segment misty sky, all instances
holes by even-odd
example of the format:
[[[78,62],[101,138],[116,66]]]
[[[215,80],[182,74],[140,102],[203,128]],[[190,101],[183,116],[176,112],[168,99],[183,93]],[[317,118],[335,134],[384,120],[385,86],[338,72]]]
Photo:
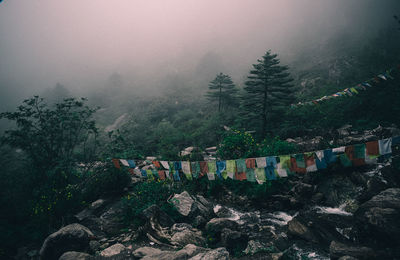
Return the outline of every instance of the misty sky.
[[[338,33],[358,34],[378,30],[382,23],[391,22],[393,14],[400,13],[399,0],[107,0],[4,0],[0,5],[0,89],[9,82],[24,89],[29,93],[28,88],[48,88],[60,82],[72,88],[95,86],[104,81],[115,71],[127,77],[148,78],[189,71],[195,69],[201,59],[208,53],[217,54],[222,60],[223,68],[237,79],[247,72],[251,65],[269,49],[279,54],[283,61],[287,62],[308,46],[322,43]]]

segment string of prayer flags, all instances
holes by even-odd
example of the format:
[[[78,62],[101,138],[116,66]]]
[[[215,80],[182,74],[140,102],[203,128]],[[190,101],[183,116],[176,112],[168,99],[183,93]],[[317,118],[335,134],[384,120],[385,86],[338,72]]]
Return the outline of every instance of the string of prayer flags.
[[[121,169],[126,166],[132,175],[140,176],[150,181],[161,180],[181,181],[185,180],[190,181],[206,176],[208,180],[212,181],[217,180],[225,180],[229,178],[240,181],[256,182],[260,184],[280,178],[285,178],[294,173],[303,174],[307,172],[315,172],[319,170],[327,169],[330,165],[338,163],[344,167],[356,167],[368,164],[374,164],[381,160],[389,158],[393,153],[400,154],[400,135],[395,137],[358,144],[344,146],[311,152],[301,153],[290,155],[271,156],[245,159],[192,162],[186,161],[175,161],[171,162],[165,161],[150,160],[112,159],[112,162],[116,168]]]
[[[335,93],[328,96],[324,96],[318,99],[310,101],[300,102],[291,105],[291,108],[296,108],[305,105],[319,104],[320,102],[333,98],[347,96],[352,96],[358,94],[360,90],[364,91],[368,88],[372,87],[374,85],[379,84],[383,79],[383,81],[387,81],[388,79],[392,80],[395,78],[390,74],[396,69],[392,68],[385,71],[385,72],[373,77],[372,78],[354,86],[355,87],[346,88],[343,90]],[[400,71],[400,64],[399,66],[398,65]]]

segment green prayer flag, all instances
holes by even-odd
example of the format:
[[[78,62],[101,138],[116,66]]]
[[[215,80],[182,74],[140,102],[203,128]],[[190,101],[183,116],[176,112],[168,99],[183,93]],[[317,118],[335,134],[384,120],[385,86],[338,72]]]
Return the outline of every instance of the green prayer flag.
[[[343,167],[350,167],[352,166],[352,162],[351,161],[345,153],[344,154],[340,154],[339,157],[341,163]]]
[[[192,170],[192,174],[193,178],[197,178],[196,179],[199,177],[200,171],[200,166],[198,162],[192,162],[191,165]]]
[[[148,169],[149,170],[146,170],[148,180],[154,180],[154,176],[152,170]]]
[[[248,169],[250,168],[246,169],[246,177],[248,181],[252,182],[256,182],[255,170],[253,169]]]
[[[236,161],[237,171],[240,173],[245,172],[247,168],[246,166],[245,159],[237,159]]]
[[[354,158],[360,159],[361,158],[365,158],[365,154],[366,146],[365,144],[357,144],[355,145],[354,146]]]
[[[226,168],[228,173],[235,173],[236,171],[236,164],[235,160],[227,160],[226,163]]]
[[[305,160],[304,158],[304,154],[296,154],[295,157],[298,169],[299,168],[306,168]]]
[[[264,182],[266,181],[265,168],[256,168],[255,171],[256,177],[259,182]]]
[[[212,173],[214,173],[215,175],[216,171],[216,161],[211,161],[207,163],[209,172]]]

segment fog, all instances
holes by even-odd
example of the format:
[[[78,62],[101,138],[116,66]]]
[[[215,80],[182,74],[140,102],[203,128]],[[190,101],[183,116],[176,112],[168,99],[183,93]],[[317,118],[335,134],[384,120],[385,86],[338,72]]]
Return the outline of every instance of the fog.
[[[393,22],[393,15],[400,12],[400,1],[396,0],[185,0],[88,0],[82,1],[28,0],[4,0],[0,5],[0,91],[3,102],[8,95],[10,100],[28,96],[54,86],[59,82],[72,90],[90,91],[103,86],[111,74],[118,73],[123,76],[126,85],[134,91],[153,90],[161,87],[166,76],[182,75],[197,76],[203,69],[207,73],[200,79],[206,85],[209,77],[221,71],[229,74],[240,84],[252,64],[269,49],[279,54],[282,62],[290,64],[300,55],[313,50],[316,46],[322,49],[325,43],[340,35],[351,41],[376,34],[381,28]]]

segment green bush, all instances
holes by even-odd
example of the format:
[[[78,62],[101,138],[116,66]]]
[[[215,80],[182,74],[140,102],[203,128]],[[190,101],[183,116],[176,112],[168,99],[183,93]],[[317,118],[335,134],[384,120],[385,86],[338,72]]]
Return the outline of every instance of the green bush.
[[[271,156],[286,155],[291,154],[297,152],[297,148],[296,145],[287,142],[279,139],[279,137],[274,137],[276,138],[268,139],[264,139],[262,143],[261,144],[257,144],[258,150],[258,156]]]
[[[144,224],[141,214],[143,210],[154,204],[158,205],[158,206],[176,221],[180,220],[180,216],[176,210],[172,205],[167,202],[168,198],[175,193],[179,193],[183,191],[182,186],[174,185],[167,181],[157,182],[142,182],[135,185],[130,193],[122,198],[123,207],[124,211],[123,215],[123,219],[126,225],[132,225],[138,227]]]
[[[101,166],[102,167],[97,167],[93,170],[82,173],[81,181],[75,186],[75,190],[82,191],[82,202],[89,202],[95,200],[104,195],[119,194],[123,192],[123,189],[129,185],[131,178],[129,172],[115,168],[111,162]]]
[[[255,141],[253,137],[250,133],[242,131],[237,130],[233,130],[225,133],[221,142],[217,150],[217,156],[222,159],[234,159],[251,157],[256,155],[256,145]]]

